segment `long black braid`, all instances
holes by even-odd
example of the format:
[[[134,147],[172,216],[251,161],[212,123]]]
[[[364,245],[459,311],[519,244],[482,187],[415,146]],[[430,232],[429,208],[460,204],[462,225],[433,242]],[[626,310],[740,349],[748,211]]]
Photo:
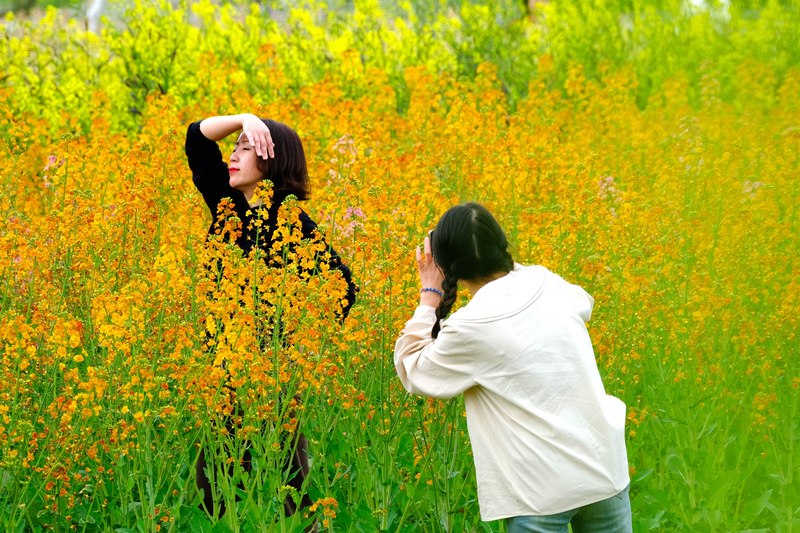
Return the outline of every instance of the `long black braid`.
[[[448,316],[457,298],[457,287],[458,277],[451,271],[444,279],[442,285],[444,295],[441,300],[435,311],[436,317],[436,321],[433,326],[432,331],[432,338],[437,339],[440,329],[440,321]]]
[[[509,251],[507,245],[506,248],[502,250],[503,255],[504,259],[504,271],[509,272],[514,269],[514,261]]]
[[[456,301],[458,280],[479,280],[501,271],[507,273],[513,270],[514,265],[512,257],[508,249],[508,242],[502,229],[496,220],[486,208],[476,203],[465,203],[451,208],[440,219],[431,237],[431,246],[435,261],[445,274],[442,286],[444,295],[436,309],[436,320],[432,329],[432,338],[437,338],[441,328],[441,321],[449,315]]]

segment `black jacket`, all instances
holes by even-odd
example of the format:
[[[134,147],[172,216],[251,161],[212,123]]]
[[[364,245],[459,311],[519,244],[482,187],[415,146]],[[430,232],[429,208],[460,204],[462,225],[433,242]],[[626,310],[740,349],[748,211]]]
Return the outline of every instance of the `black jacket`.
[[[257,241],[260,248],[265,252],[264,257],[270,257],[269,251],[273,242],[272,233],[262,234],[256,239],[256,227],[251,222],[256,215],[249,205],[243,193],[230,186],[228,167],[216,142],[208,139],[202,134],[199,121],[189,125],[186,136],[185,149],[195,186],[201,193],[213,217],[208,234],[212,232],[217,219],[217,206],[223,198],[231,198],[237,216],[242,221],[242,232],[235,243],[248,255]],[[328,247],[330,268],[340,270],[348,285],[347,304],[343,307],[342,316],[346,317],[356,298],[357,289],[352,280],[352,273],[332,247]],[[274,230],[277,223],[278,210],[289,193],[281,190],[273,190],[272,202],[268,208],[267,225]],[[299,217],[303,238],[311,239],[318,225],[302,209]]]

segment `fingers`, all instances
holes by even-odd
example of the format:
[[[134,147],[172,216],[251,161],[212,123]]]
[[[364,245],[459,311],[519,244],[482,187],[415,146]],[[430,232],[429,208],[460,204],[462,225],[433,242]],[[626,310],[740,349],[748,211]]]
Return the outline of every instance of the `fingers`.
[[[274,148],[275,144],[272,140],[271,133],[267,127],[265,139],[266,143],[267,151],[269,158],[275,158],[274,152]]]
[[[418,267],[421,272],[430,270],[432,267],[438,269],[432,256],[431,246],[429,237],[425,236],[422,247],[418,246],[415,249],[415,253]]]
[[[257,155],[264,159],[268,159],[268,155],[266,135],[262,134],[258,136],[258,141]]]
[[[422,246],[415,247],[415,253],[420,281],[422,287],[427,287],[441,290],[443,278],[443,273],[436,263],[432,256],[431,238],[430,237],[430,232],[424,237]]]
[[[259,132],[258,141],[257,154],[264,159],[274,158],[274,144],[269,129],[265,126],[264,130]]]
[[[243,130],[246,137],[258,156],[264,159],[274,158],[274,145],[269,128],[259,119],[248,121],[244,126]]]
[[[265,128],[264,130],[260,130],[249,135],[248,137],[258,156],[264,159],[274,158],[273,144],[269,130]]]
[[[251,131],[247,130],[244,131],[244,132],[247,139],[250,145],[255,149],[258,156],[260,156],[261,155],[258,147],[257,141],[255,136]]]

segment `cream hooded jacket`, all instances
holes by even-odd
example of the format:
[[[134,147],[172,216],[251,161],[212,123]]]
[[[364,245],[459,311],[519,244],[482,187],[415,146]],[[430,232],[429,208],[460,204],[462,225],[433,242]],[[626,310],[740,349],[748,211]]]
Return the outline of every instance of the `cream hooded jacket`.
[[[606,394],[599,374],[586,324],[592,312],[593,300],[581,287],[571,284],[543,267],[515,265],[513,272],[481,287],[467,304],[444,321],[437,340],[430,337],[435,318],[433,307],[419,306],[396,342],[394,360],[397,373],[409,393],[445,399],[463,393],[476,471],[481,518],[486,521],[516,516],[556,514],[608,498],[622,491],[630,483],[624,435],[625,407],[622,401]]]

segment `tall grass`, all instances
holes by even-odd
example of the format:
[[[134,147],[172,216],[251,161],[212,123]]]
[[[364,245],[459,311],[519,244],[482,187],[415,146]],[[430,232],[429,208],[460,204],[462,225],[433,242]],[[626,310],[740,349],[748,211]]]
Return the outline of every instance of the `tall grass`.
[[[727,20],[665,2],[657,9],[634,5],[553,3],[531,23],[513,6],[492,11],[482,3],[399,4],[394,19],[376,3],[359,2],[324,19],[317,4],[289,11],[285,22],[267,21],[258,7],[192,5],[201,27],[188,24],[189,12],[160,5],[137,5],[100,37],[87,35],[52,12],[36,26],[13,19],[4,30],[0,190],[0,348],[4,386],[0,394],[0,524],[7,531],[227,531],[294,530],[313,517],[281,517],[283,498],[300,496],[286,487],[280,433],[300,430],[309,438],[313,464],[307,492],[316,503],[312,514],[328,531],[500,531],[502,525],[480,523],[462,404],[409,397],[394,377],[391,347],[418,297],[412,250],[441,213],[456,201],[477,200],[487,205],[507,228],[517,261],[543,264],[584,287],[597,299],[590,330],[608,392],[626,401],[635,530],[703,531],[798,529],[798,293],[798,173],[800,169],[800,72],[797,68],[795,5],[771,3],[749,19],[733,7]],[[265,270],[204,241],[209,215],[191,183],[182,150],[185,125],[204,116],[248,110],[295,125],[306,145],[314,191],[305,207],[355,272],[361,292],[344,326],[326,315],[341,290],[332,279],[306,290],[281,271]],[[232,461],[233,473],[218,483],[229,512],[220,520],[199,511],[193,468],[200,448],[239,458],[252,447],[253,469]],[[259,300],[245,289],[262,282],[294,328],[291,343],[258,343]],[[237,275],[210,300],[207,254],[217,253]],[[221,430],[230,414],[243,418],[235,436]],[[235,403],[222,384],[236,379]]]

